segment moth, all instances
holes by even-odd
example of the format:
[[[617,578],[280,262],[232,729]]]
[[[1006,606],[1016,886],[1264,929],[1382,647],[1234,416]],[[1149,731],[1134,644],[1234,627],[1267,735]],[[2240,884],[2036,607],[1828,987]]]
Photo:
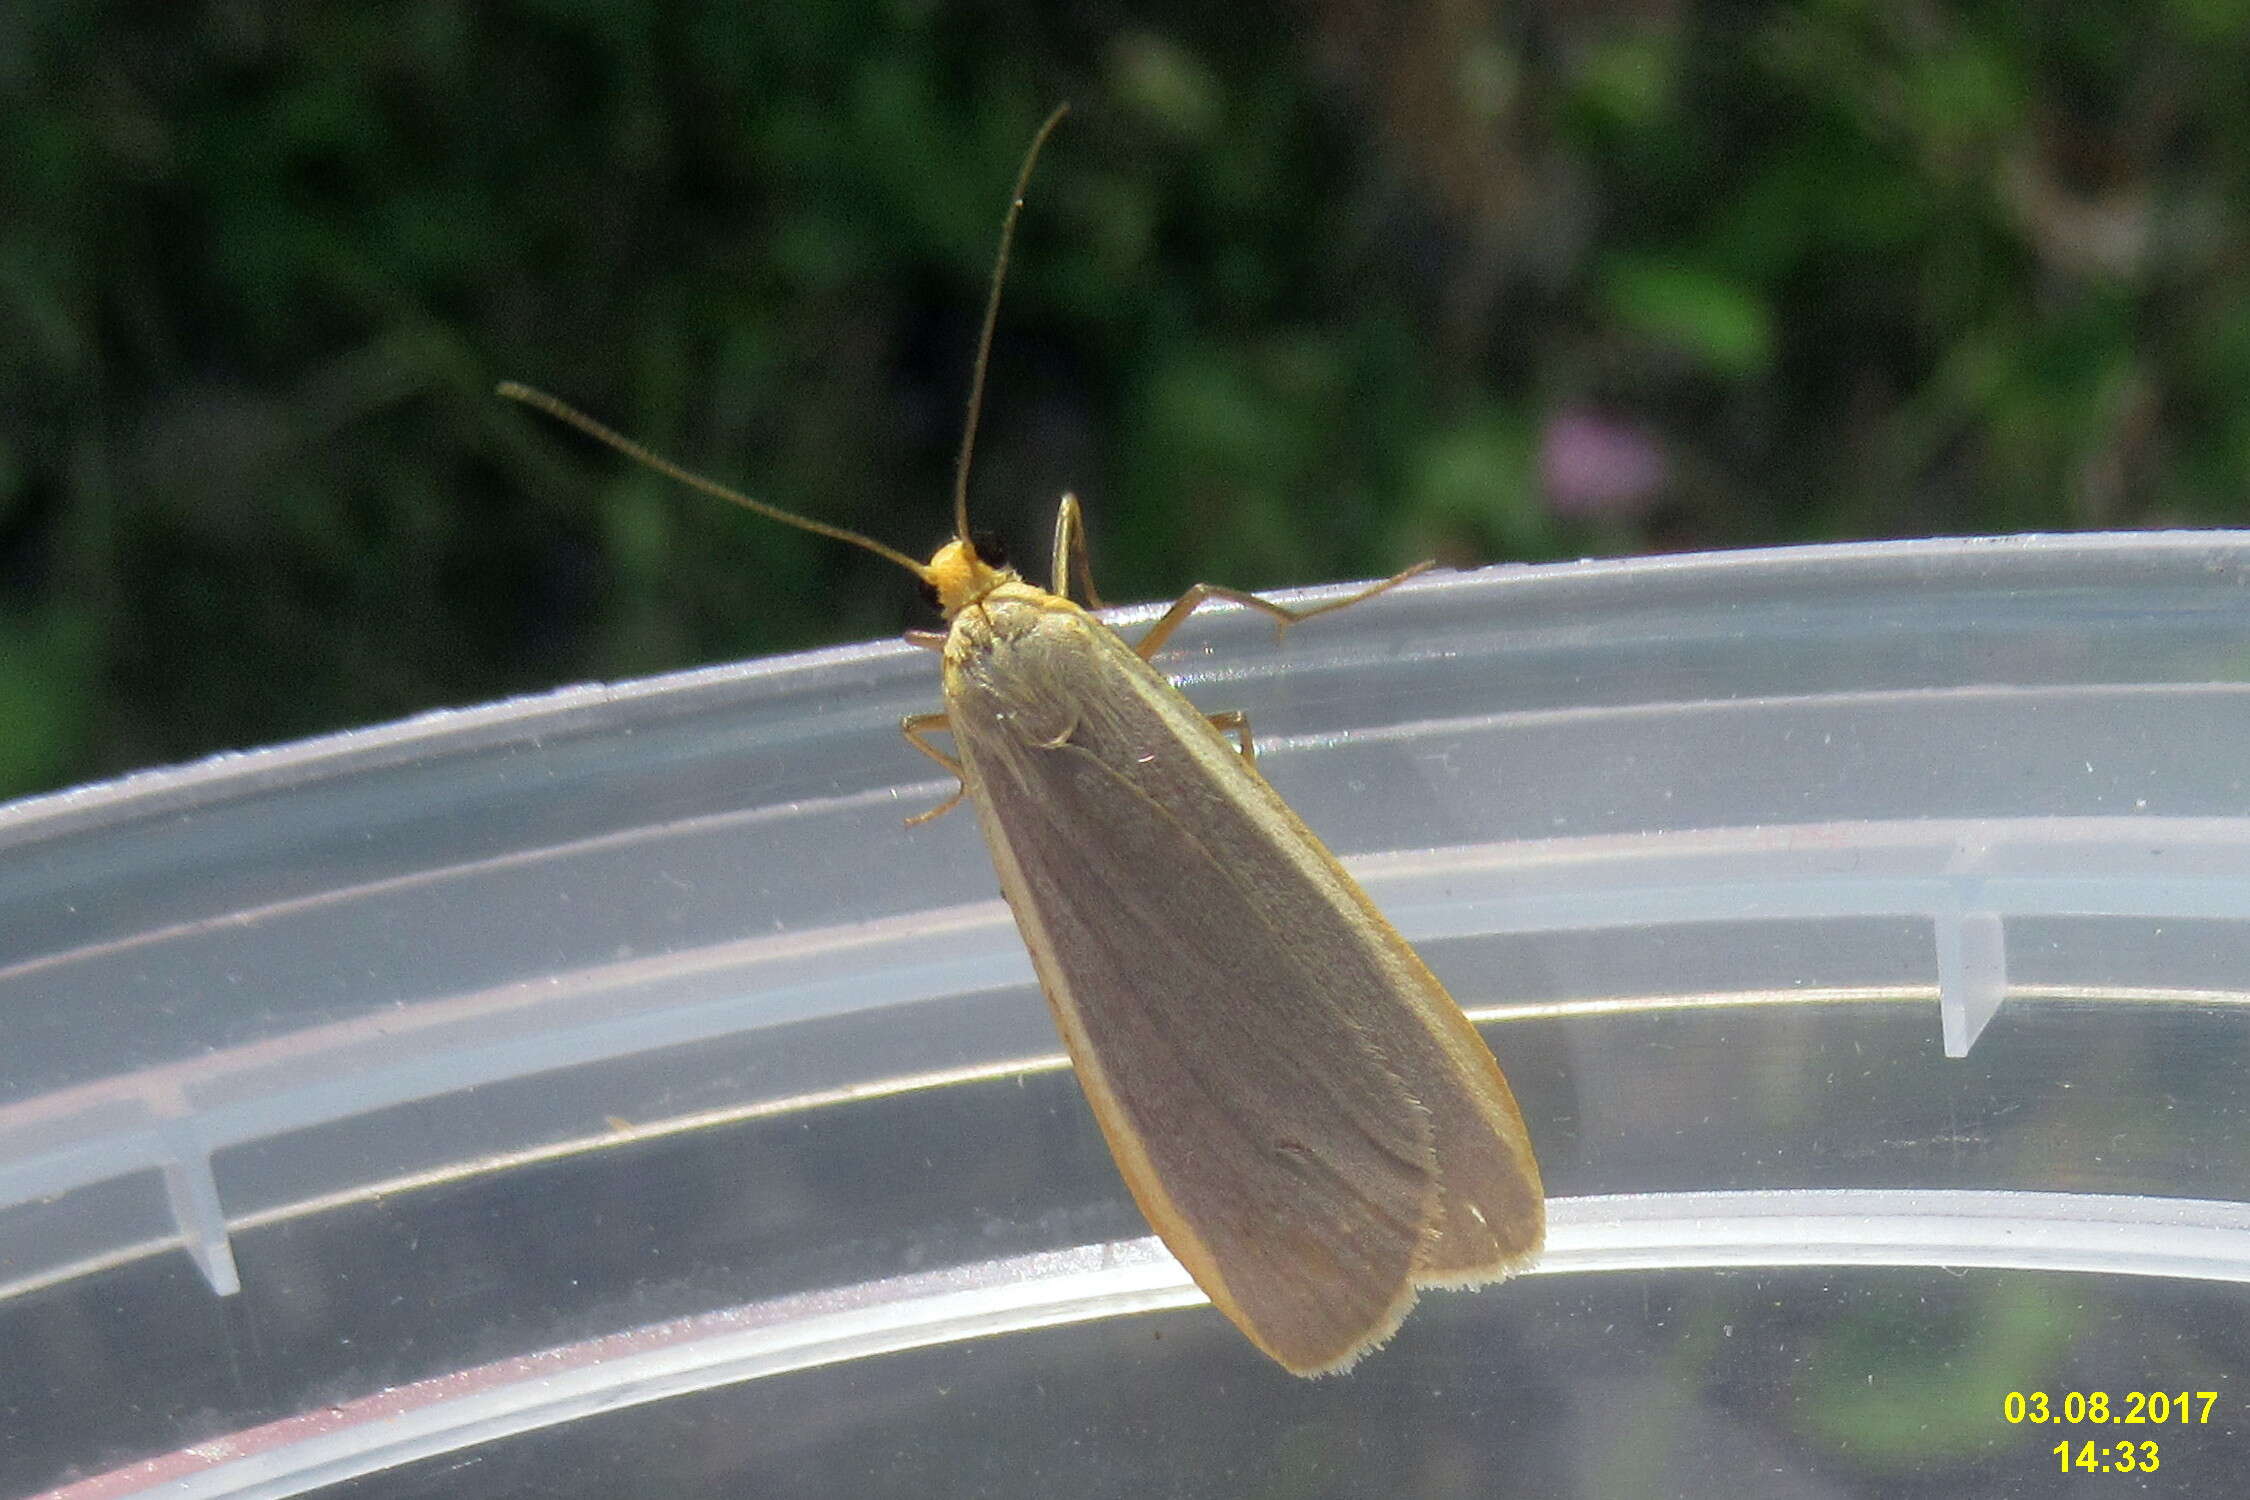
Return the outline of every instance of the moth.
[[[1219,599],[1269,614],[1280,629],[1364,601],[1422,571],[1421,567],[1303,610],[1208,583],[1195,585],[1131,643],[1098,616],[1079,502],[1064,496],[1051,545],[1051,589],[1034,585],[974,542],[966,516],[969,463],[1009,249],[1035,159],[1065,111],[1057,109],[1035,136],[1011,196],[978,348],[954,495],[955,535],[925,563],[856,533],[782,511],[677,466],[548,395],[510,382],[501,393],[545,410],[677,480],[781,522],[871,550],[917,576],[947,625],[908,637],[940,654],[944,711],[905,719],[905,738],[959,779],[955,794],[916,823],[970,802],[1076,1073],[1128,1188],[1158,1234],[1215,1306],[1282,1367],[1304,1376],[1340,1371],[1393,1334],[1422,1288],[1486,1284],[1526,1267],[1544,1243],[1544,1193],[1523,1118],[1493,1054],[1439,981],[1257,769],[1246,717],[1200,712],[1149,659],[1200,605]]]

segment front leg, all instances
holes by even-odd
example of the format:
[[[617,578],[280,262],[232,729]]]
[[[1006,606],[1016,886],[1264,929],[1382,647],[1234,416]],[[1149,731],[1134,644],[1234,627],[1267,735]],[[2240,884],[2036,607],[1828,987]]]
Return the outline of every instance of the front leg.
[[[906,826],[912,827],[932,821],[950,811],[962,801],[966,791],[965,772],[959,760],[936,747],[926,736],[933,731],[950,733],[947,715],[942,712],[908,715],[901,722],[901,732],[908,743],[952,773],[959,783],[953,795],[934,809],[905,819]]]
[[[1073,573],[1083,590],[1087,606],[1098,611],[1105,607],[1092,579],[1090,557],[1080,503],[1075,494],[1065,493],[1059,506],[1051,554],[1051,587],[1056,594],[1069,599]]]

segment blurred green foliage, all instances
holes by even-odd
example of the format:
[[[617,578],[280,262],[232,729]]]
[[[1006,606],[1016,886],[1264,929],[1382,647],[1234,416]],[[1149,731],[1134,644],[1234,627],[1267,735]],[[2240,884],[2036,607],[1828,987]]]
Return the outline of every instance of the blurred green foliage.
[[[1143,6],[1087,15],[1018,3],[528,0],[496,5],[14,2],[0,29],[0,794],[522,690],[891,631],[912,618],[911,588],[887,566],[681,493],[491,394],[497,377],[529,379],[758,495],[920,550],[939,540],[968,360],[1005,189],[1039,116],[1058,98],[1077,105],[1035,183],[1003,322],[975,491],[979,520],[1037,558],[1060,489],[1087,496],[1105,593],[1165,597],[1199,577],[1255,587],[1372,574],[1432,552],[1454,562],[1947,532],[2239,522],[2250,488],[2250,0],[1464,6]]]

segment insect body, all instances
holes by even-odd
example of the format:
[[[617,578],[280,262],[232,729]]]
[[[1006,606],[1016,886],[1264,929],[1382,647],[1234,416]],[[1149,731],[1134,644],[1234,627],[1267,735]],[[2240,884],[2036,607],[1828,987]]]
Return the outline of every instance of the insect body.
[[[1489,1049],[1415,953],[1237,748],[1144,659],[1188,610],[1176,609],[1137,648],[1068,599],[989,569],[955,607],[943,648],[947,725],[958,748],[958,769],[1083,1086],[1136,1201],[1213,1302],[1282,1365],[1304,1374],[1342,1368],[1393,1331],[1423,1285],[1465,1285],[1508,1275],[1537,1254],[1544,1224],[1540,1182],[1519,1112]],[[1310,614],[1259,602],[1286,623]],[[1066,499],[1060,532],[1069,535],[1076,504]]]

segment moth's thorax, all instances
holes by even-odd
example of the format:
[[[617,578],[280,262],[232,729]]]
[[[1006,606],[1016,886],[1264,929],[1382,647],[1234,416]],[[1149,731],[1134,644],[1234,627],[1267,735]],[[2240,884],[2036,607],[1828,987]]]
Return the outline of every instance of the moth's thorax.
[[[1024,641],[1045,626],[1078,627],[1085,614],[1075,603],[1011,575],[955,614],[950,623],[944,655],[948,663],[960,665],[989,654],[993,649]]]

